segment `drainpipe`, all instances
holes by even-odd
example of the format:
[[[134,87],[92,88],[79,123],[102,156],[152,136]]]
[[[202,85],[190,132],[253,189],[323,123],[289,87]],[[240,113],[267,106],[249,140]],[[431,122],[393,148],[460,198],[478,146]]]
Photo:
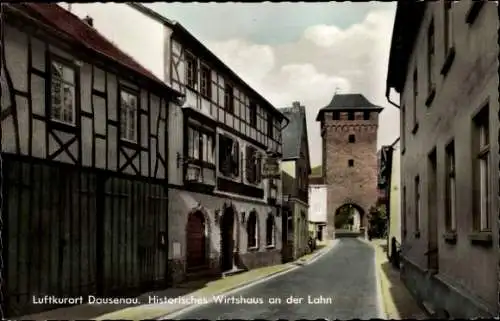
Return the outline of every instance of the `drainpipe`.
[[[400,109],[400,106],[395,103],[394,102],[390,100],[390,88],[388,87],[386,88],[386,92],[385,96],[388,102],[392,105],[399,109]]]

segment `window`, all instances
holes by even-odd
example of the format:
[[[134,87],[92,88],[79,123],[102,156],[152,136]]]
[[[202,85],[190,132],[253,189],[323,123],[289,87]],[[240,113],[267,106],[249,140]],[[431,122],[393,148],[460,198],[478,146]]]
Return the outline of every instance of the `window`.
[[[420,230],[421,207],[420,190],[420,180],[419,176],[416,176],[415,179],[414,190],[415,200],[414,198],[415,204],[415,232],[419,232]]]
[[[219,170],[222,175],[230,178],[234,178],[239,177],[240,158],[239,145],[236,140],[221,134],[219,134],[219,151],[218,155],[219,159]]]
[[[76,110],[75,87],[76,82],[75,71],[72,67],[57,61],[52,61],[51,66],[51,118],[54,120],[74,125],[76,117]]]
[[[210,99],[211,101],[211,70],[206,66],[202,66],[201,69],[201,86],[200,91],[201,89],[201,94]]]
[[[407,205],[406,190],[406,186],[403,186],[402,205],[402,216],[403,234],[403,241],[406,237],[407,233]]]
[[[355,119],[354,114],[354,112],[349,112],[347,113],[348,115],[348,120],[354,120]]]
[[[257,215],[255,211],[253,211],[249,213],[247,224],[248,249],[249,248],[257,248],[258,246],[258,232]]]
[[[286,216],[287,214],[287,231],[289,234],[293,234],[294,232],[294,225],[293,214],[292,210],[288,210]]]
[[[137,111],[138,99],[137,94],[131,92],[122,88],[120,91],[120,138],[130,141],[135,142],[137,141]]]
[[[254,127],[254,129],[257,125],[257,105],[255,102],[251,101],[250,104],[249,109],[250,107],[250,121],[249,119],[250,126]]]
[[[275,244],[275,228],[274,217],[272,213],[269,213],[266,220],[266,246],[274,246]]]
[[[413,75],[413,125],[416,126],[417,126],[418,123],[417,118],[417,107],[418,87],[418,78],[417,69],[415,69]]]
[[[262,168],[261,161],[261,156],[256,149],[252,146],[246,146],[246,178],[248,183],[253,184],[259,184],[261,181],[261,172]]]
[[[234,93],[233,88],[231,85],[227,84],[225,86],[225,107],[226,111],[232,114],[234,113]]]
[[[332,113],[332,119],[335,120],[340,120],[340,112],[336,111]]]
[[[188,157],[193,160],[197,160],[209,163],[214,165],[214,152],[213,135],[203,132],[198,129],[192,127],[188,127]]]
[[[445,223],[446,231],[456,231],[456,193],[455,170],[455,151],[454,142],[450,142],[446,148],[446,186],[445,184],[446,192],[446,199],[445,197],[446,205],[446,212]]]
[[[354,134],[350,134],[348,138],[349,143],[355,143],[355,136]]]
[[[452,11],[453,1],[443,1],[444,9],[444,41],[445,55],[445,59],[450,54],[450,50],[453,46],[453,26]]]
[[[434,37],[434,21],[432,20],[429,27],[427,41],[428,39],[427,50],[427,73],[428,93],[430,94],[434,87],[433,70],[434,72],[434,48],[435,44]]]
[[[406,127],[406,107],[404,103],[401,107],[401,126],[400,130],[401,140],[401,147],[402,153],[405,149],[405,145]]]
[[[270,137],[274,137],[274,133],[273,118],[271,114],[268,114],[267,126],[268,136]]]
[[[489,159],[490,150],[489,139],[489,106],[485,106],[481,111],[474,119],[474,137],[473,141],[474,155],[475,156],[473,173],[474,177],[474,208],[473,212],[474,216],[474,226],[475,230],[490,230],[491,228],[489,205],[490,205],[489,176],[490,178]]]
[[[198,68],[196,58],[192,55],[188,53],[186,53],[186,83],[188,87],[194,88],[197,82],[197,70]]]
[[[348,161],[348,165],[349,167],[353,167],[354,165],[354,160],[353,159],[349,159]]]
[[[365,111],[363,114],[363,119],[366,120],[370,120],[370,112]]]

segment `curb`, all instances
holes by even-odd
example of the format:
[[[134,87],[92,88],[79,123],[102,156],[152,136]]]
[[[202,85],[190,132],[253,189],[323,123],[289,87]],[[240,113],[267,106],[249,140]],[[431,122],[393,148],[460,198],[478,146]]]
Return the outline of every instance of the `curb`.
[[[256,285],[277,277],[284,274],[288,273],[301,267],[312,263],[328,252],[336,246],[339,241],[335,240],[323,249],[319,251],[309,259],[302,263],[298,262],[300,259],[294,262],[287,263],[291,266],[284,268],[284,269],[250,281],[243,283],[241,283],[223,292],[216,294],[211,295],[214,296],[226,296],[231,294]],[[190,310],[196,309],[204,305],[207,305],[213,303],[213,298],[206,303],[202,304],[194,304],[188,305],[172,311],[171,312],[156,319],[157,320],[173,319],[177,316]]]
[[[380,276],[381,272],[379,267],[377,263],[377,255],[375,245],[371,242],[363,238],[359,237],[357,239],[373,248],[374,252],[374,264],[375,276],[376,286],[377,300],[377,304],[379,312],[379,319],[387,320],[386,304],[383,296],[382,285],[382,281]]]

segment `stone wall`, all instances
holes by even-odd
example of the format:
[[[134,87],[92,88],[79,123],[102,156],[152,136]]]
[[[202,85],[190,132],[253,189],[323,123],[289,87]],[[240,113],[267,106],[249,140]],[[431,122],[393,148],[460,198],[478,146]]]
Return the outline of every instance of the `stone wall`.
[[[337,209],[347,203],[355,204],[362,208],[364,212],[363,218],[365,221],[362,225],[366,226],[366,217],[370,207],[376,204],[377,196],[377,175],[378,171],[377,154],[377,143],[378,113],[372,110],[370,120],[359,120],[359,116],[354,120],[348,120],[342,114],[340,120],[333,120],[330,113],[325,113],[323,136],[326,154],[324,168],[327,187],[327,216],[329,237],[333,237],[335,229],[334,224],[334,216]],[[349,144],[349,135],[354,135],[356,141]],[[347,162],[352,159],[354,163],[351,168]]]

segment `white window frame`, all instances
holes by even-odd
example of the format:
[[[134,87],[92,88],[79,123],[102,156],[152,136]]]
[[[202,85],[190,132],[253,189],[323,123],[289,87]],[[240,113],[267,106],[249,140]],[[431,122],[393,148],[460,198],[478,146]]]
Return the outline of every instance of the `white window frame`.
[[[416,214],[415,221],[416,219],[415,226],[415,231],[418,232],[420,231],[421,219],[421,187],[420,178],[418,175],[415,180],[415,208],[415,216]]]
[[[76,123],[76,96],[77,84],[76,79],[77,71],[75,67],[61,61],[57,59],[51,59],[51,84],[50,93],[51,101],[50,114],[51,120],[62,123],[67,124],[74,126]],[[60,93],[60,115],[56,116],[54,112],[55,107],[53,87],[56,81],[60,81],[60,87],[61,85],[59,95]],[[64,90],[68,85],[72,90],[72,100],[71,109],[68,113],[71,115],[71,119],[66,119],[65,114],[69,108],[66,108],[65,103]],[[62,74],[58,76],[54,76],[54,70],[56,70],[56,65],[62,68]],[[65,71],[71,71],[73,80],[64,79],[65,77]]]
[[[138,93],[132,90],[122,87],[121,87],[119,91],[120,123],[120,138],[125,141],[128,141],[133,143],[137,143],[138,137],[138,123],[137,119],[138,115],[138,109],[139,97]],[[124,103],[125,101],[123,95],[131,96],[135,98],[135,105],[129,105],[128,103]],[[130,115],[128,111],[133,110],[134,117],[130,120]],[[133,130],[133,136],[129,135],[131,127]],[[125,119],[125,124],[122,123]],[[122,126],[122,125],[124,125],[125,131]]]
[[[253,246],[247,245],[248,249],[258,249],[259,247],[259,226],[258,213],[255,211],[250,211],[249,214],[247,221],[247,233],[248,235],[248,231],[250,220],[251,215],[255,215],[255,233],[254,237],[255,245]],[[247,241],[249,238],[248,236]]]
[[[490,163],[489,154],[490,156],[489,143],[489,138],[486,132],[488,124],[482,124],[479,128],[479,152],[478,156],[479,166],[479,195],[480,207],[480,231],[487,231],[491,230],[491,224],[489,204],[490,198],[490,185],[489,187],[490,179],[489,175],[490,171],[489,167]],[[486,117],[486,122],[488,119]]]
[[[276,235],[276,225],[274,215],[271,213],[269,213],[267,218],[266,219],[266,246],[269,247],[274,247],[276,244],[276,239],[275,241]],[[269,219],[272,223],[271,230],[271,243],[268,243],[267,240],[268,225]]]

